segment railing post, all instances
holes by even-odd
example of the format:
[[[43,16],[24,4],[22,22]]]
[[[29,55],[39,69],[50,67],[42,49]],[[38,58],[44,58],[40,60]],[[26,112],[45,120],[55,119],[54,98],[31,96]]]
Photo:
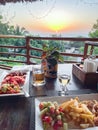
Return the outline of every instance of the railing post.
[[[84,52],[83,59],[86,59],[87,57],[88,45],[89,44],[85,43],[84,48]]]
[[[98,46],[98,43],[94,43],[93,41],[93,43],[87,42],[86,44],[85,42],[84,50],[84,54],[83,59],[87,58],[88,54],[87,55],[89,45],[91,48],[90,47],[90,51],[89,55],[92,55],[93,54],[94,46]],[[97,55],[96,57],[98,57]]]
[[[95,46],[91,45],[90,54],[91,56],[93,53],[94,47]]]
[[[27,57],[27,64],[30,64],[30,38],[28,37],[24,38],[26,39],[26,47],[27,53],[26,51]]]

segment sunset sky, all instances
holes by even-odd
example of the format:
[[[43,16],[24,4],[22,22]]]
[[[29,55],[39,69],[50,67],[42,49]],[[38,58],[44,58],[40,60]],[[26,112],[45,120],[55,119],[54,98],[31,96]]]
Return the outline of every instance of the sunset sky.
[[[30,3],[28,2],[23,4],[23,3],[12,4],[7,4],[4,6],[0,5],[0,12],[4,17],[4,21],[6,20],[10,22],[11,25],[18,25],[21,27],[25,27],[26,30],[30,31],[33,35],[48,36],[55,34],[63,36],[70,36],[68,37],[77,36],[87,36],[93,25],[96,21],[98,18],[98,0],[42,0],[44,1],[39,1]]]

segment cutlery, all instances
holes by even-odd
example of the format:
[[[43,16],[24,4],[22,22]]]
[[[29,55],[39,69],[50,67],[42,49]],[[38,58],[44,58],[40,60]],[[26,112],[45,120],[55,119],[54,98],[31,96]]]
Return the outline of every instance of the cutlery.
[[[29,97],[30,96],[28,92],[24,89],[22,87],[22,91],[24,92],[25,97]]]

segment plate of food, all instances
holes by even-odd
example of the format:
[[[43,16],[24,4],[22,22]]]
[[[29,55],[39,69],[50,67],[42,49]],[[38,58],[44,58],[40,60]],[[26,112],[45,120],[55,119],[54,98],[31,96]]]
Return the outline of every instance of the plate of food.
[[[92,129],[98,130],[98,94],[83,94],[81,95],[76,95],[70,96],[70,95],[62,97],[59,96],[55,97],[44,97],[36,98],[35,101],[35,130],[71,130],[79,130],[83,129],[88,130],[94,130]]]
[[[22,95],[27,96],[27,93],[29,96],[29,80],[30,72],[28,71],[23,71],[25,70],[21,71],[14,71],[10,70],[12,71],[4,71],[0,77],[0,96],[15,96]]]

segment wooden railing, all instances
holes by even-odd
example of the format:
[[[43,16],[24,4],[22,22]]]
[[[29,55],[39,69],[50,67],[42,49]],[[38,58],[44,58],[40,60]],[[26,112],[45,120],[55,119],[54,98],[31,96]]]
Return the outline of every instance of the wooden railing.
[[[25,41],[25,45],[23,46],[14,46],[0,45],[0,48],[4,48],[17,49],[21,48],[22,49],[26,50],[26,53],[24,54],[19,53],[7,52],[0,52],[0,55],[4,54],[9,55],[16,56],[20,56],[26,59],[24,60],[16,60],[4,59],[0,59],[0,61],[12,62],[16,62],[17,65],[17,63],[28,64],[36,64],[35,60],[32,61],[31,59],[33,58],[34,59],[41,59],[41,56],[35,56],[30,54],[30,51],[33,50],[40,52],[42,52],[42,49],[41,48],[37,48],[30,45],[30,41],[33,40],[49,40],[64,41],[75,41],[84,42],[84,46],[86,50],[87,50],[87,46],[85,47],[85,43],[89,42],[93,44],[96,42],[97,45],[98,39],[98,38],[81,38],[65,37],[41,37],[25,36],[21,36],[5,35],[0,35],[0,38],[13,38],[24,39]],[[63,56],[67,56],[76,57],[85,58],[86,55],[87,57],[87,54],[84,54],[88,52],[84,50],[84,52],[83,54],[68,53],[64,52],[60,52]],[[69,61],[64,61],[67,63],[74,63],[78,61],[71,60]],[[7,65],[2,65],[4,66],[8,65],[6,64]]]

